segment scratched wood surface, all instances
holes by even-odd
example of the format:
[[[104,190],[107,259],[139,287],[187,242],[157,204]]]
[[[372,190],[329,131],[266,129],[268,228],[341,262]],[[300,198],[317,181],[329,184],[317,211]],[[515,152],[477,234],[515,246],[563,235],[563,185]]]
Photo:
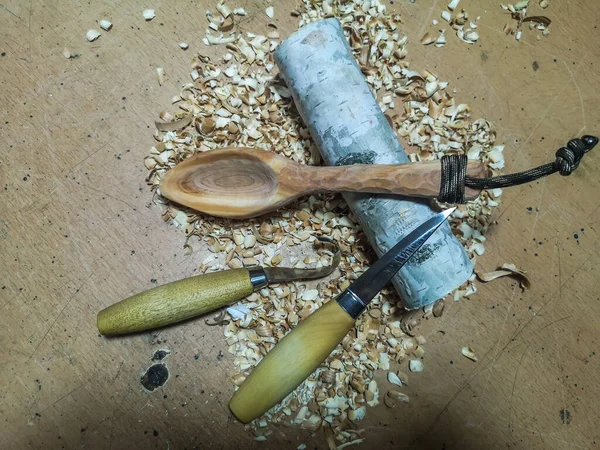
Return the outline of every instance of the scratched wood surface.
[[[304,441],[310,448],[324,448],[324,437],[288,427],[274,433],[266,443],[258,443],[228,414],[227,405],[234,389],[226,379],[233,366],[220,330],[198,320],[157,332],[109,339],[98,336],[94,319],[99,310],[137,291],[193,274],[207,251],[197,243],[193,255],[183,255],[184,234],[163,222],[146,185],[142,160],[152,144],[153,121],[188,77],[191,54],[200,49],[209,1],[39,1],[3,0],[0,7],[0,354],[0,448],[295,448]],[[600,221],[600,150],[594,150],[570,178],[555,176],[530,185],[506,190],[478,267],[487,271],[509,261],[529,271],[533,288],[523,293],[509,278],[480,286],[476,297],[448,305],[444,317],[421,324],[420,331],[427,339],[424,373],[410,376],[411,404],[391,410],[382,405],[369,409],[363,448],[594,448],[599,446],[600,351],[597,318],[600,314],[600,246],[597,228]],[[461,2],[473,17],[480,15],[480,43],[469,47],[448,33],[448,45],[442,49],[421,46],[417,41],[446,3],[432,0],[395,0],[391,8],[403,14],[413,68],[429,68],[456,87],[458,100],[470,103],[475,117],[486,117],[495,124],[499,142],[506,142],[507,170],[523,169],[551,160],[555,150],[573,136],[600,133],[599,114],[600,45],[596,39],[600,5],[596,0],[551,1],[545,13],[553,19],[550,36],[539,41],[526,29],[521,43],[501,33],[507,18],[495,0]],[[172,352],[163,361],[171,373],[167,383],[150,394],[141,390],[140,379],[158,348]],[[265,26],[264,3],[257,0],[244,4],[251,14],[244,24],[252,31]],[[85,32],[105,16],[113,21],[114,29],[92,44],[85,41]],[[281,30],[292,30],[296,21],[287,14],[293,2],[287,0],[274,6]],[[169,80],[161,87],[157,86],[154,67],[165,66]],[[468,361],[459,352],[467,344],[479,354],[479,362]],[[158,16],[147,24],[140,15],[146,7],[155,7]],[[62,53],[64,45],[80,57],[66,60]],[[176,47],[181,40],[191,44],[187,53]]]

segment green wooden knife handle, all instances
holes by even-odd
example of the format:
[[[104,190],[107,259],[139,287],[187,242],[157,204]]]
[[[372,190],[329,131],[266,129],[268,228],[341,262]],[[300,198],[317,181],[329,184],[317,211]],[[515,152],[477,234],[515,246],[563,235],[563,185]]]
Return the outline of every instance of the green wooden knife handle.
[[[253,370],[235,394],[229,404],[231,411],[242,423],[247,423],[257,418],[283,399],[317,369],[342,340],[351,328],[355,325],[355,321],[335,300],[331,300],[305,319],[276,345]]]
[[[164,326],[188,319],[211,311],[245,297],[254,292],[249,270],[243,269],[228,270],[192,277],[160,286],[125,299],[99,312],[97,319],[97,325],[101,334],[108,335],[137,332]]]

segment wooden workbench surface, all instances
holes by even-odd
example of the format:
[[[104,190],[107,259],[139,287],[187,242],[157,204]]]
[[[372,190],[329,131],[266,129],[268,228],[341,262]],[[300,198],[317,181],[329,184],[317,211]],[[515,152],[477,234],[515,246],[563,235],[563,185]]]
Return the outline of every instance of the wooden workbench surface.
[[[257,442],[230,415],[226,406],[234,389],[228,380],[233,361],[220,329],[198,320],[152,333],[109,339],[98,336],[95,320],[97,311],[136,292],[195,273],[207,250],[198,243],[192,256],[183,254],[184,233],[163,222],[144,179],[146,174],[142,161],[152,145],[153,122],[189,76],[191,55],[204,47],[205,10],[214,6],[210,1],[38,1],[4,0],[0,6],[0,357],[0,448],[23,448],[267,448],[326,447],[321,432],[314,436],[295,428],[279,429],[265,442]],[[505,190],[478,267],[489,271],[508,261],[528,271],[533,287],[524,293],[507,277],[481,286],[473,298],[448,305],[442,318],[425,321],[418,330],[427,338],[424,372],[410,377],[410,404],[390,410],[383,405],[368,409],[364,448],[594,448],[600,446],[600,327],[600,233],[600,149],[587,154],[581,166],[569,179],[555,175],[530,185]],[[600,45],[597,37],[600,3],[594,0],[551,1],[544,13],[553,19],[550,36],[538,40],[526,29],[520,43],[501,31],[508,19],[497,0],[463,0],[462,5],[479,20],[480,41],[470,47],[449,33],[447,46],[440,49],[419,45],[420,37],[446,5],[438,0],[395,0],[389,7],[403,15],[413,69],[430,69],[457,89],[456,100],[471,104],[474,117],[485,117],[494,123],[500,143],[506,143],[507,172],[551,161],[555,150],[577,135],[600,133],[599,113]],[[140,379],[156,349],[172,351],[166,361],[172,376],[164,386],[150,394],[142,390]],[[287,14],[294,2],[275,3],[276,19],[286,35],[297,21]],[[85,32],[106,16],[115,26],[92,44],[85,40]],[[250,11],[249,24],[265,25],[264,2],[233,3]],[[169,80],[159,88],[154,69],[158,65],[166,67]],[[476,350],[480,361],[472,362],[459,353],[468,344]],[[144,23],[142,10],[155,7],[157,18]],[[68,60],[61,54],[65,46],[80,57]],[[187,53],[177,47],[180,40],[191,44]]]

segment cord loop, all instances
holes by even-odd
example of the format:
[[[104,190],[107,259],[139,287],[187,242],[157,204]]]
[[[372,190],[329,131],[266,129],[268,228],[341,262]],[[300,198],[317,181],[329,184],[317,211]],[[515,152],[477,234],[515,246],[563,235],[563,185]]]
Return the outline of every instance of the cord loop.
[[[446,155],[441,158],[441,185],[438,200],[444,203],[465,203],[465,187],[477,189],[490,189],[508,187],[527,183],[557,172],[564,176],[570,175],[579,165],[584,155],[597,145],[599,141],[598,137],[586,135],[579,139],[573,139],[569,141],[566,147],[561,147],[555,154],[556,158],[554,162],[550,163],[518,173],[502,175],[488,178],[474,178],[466,175],[468,160],[467,155]]]

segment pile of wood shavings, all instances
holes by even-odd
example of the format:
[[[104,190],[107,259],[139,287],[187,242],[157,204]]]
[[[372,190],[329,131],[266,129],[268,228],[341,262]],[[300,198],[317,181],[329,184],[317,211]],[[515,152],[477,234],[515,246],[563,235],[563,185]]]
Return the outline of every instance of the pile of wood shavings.
[[[447,5],[448,11],[442,11],[441,18],[449,24],[452,29],[456,31],[456,34],[460,40],[469,44],[474,44],[479,38],[479,34],[476,30],[478,26],[477,22],[481,17],[477,17],[474,21],[469,19],[469,14],[463,9],[453,17],[450,11],[454,12],[459,3],[459,0],[453,0]],[[435,47],[441,48],[447,43],[444,29],[439,29],[440,34],[437,38],[433,36],[428,32],[423,35],[420,42],[425,45],[434,44]],[[439,21],[433,19],[433,26],[438,25]]]
[[[242,9],[231,10],[221,1],[215,13],[206,13],[211,23],[205,43],[225,46],[223,57],[216,62],[201,54],[194,59],[191,79],[172,102],[178,111],[161,113],[155,136],[157,142],[144,162],[149,171],[147,180],[156,194],[156,201],[164,204],[163,218],[184,230],[188,237],[199,236],[211,253],[200,266],[200,273],[257,264],[271,266],[318,267],[330,263],[330,255],[318,253],[308,245],[319,235],[335,239],[342,249],[342,262],[331,278],[310,283],[289,283],[267,287],[227,311],[229,322],[220,318],[236,371],[230,378],[238,387],[263,356],[301,320],[342,291],[365,270],[371,260],[368,245],[341,195],[314,195],[265,218],[236,221],[205,216],[169,203],[161,197],[158,185],[167,170],[193,154],[227,146],[244,146],[271,150],[305,164],[316,164],[321,160],[310,136],[298,115],[285,85],[275,76],[273,52],[281,40],[276,24],[269,24],[265,34],[233,32],[234,14],[245,15]],[[355,55],[384,112],[404,140],[418,151],[410,155],[412,161],[433,160],[445,154],[466,152],[471,159],[480,159],[494,171],[503,167],[503,146],[494,146],[495,134],[486,119],[470,121],[470,107],[455,101],[444,82],[431,72],[410,70],[407,60],[407,38],[401,34],[401,17],[389,15],[379,0],[346,2],[306,2],[291,14],[300,18],[300,26],[327,17],[339,17]],[[393,370],[388,379],[394,381],[383,401],[389,408],[397,405],[393,400],[409,401],[397,388],[408,380],[406,373],[397,369],[399,363],[415,372],[421,371],[425,339],[410,332],[411,321],[399,320],[395,312],[402,309],[394,292],[383,290],[328,360],[286,399],[248,426],[259,440],[265,440],[273,431],[268,424],[294,424],[314,432],[323,427],[329,448],[360,442],[362,433],[356,423],[366,415],[366,407],[380,403],[380,389],[373,377],[376,370]],[[477,200],[460,206],[452,216],[451,226],[474,260],[484,252],[484,238],[493,208],[497,206],[502,191],[484,192]],[[454,301],[475,293],[474,277],[454,293]],[[419,317],[439,316],[443,310],[443,300],[420,312]]]
[[[516,25],[512,26],[507,23],[502,30],[508,35],[514,35],[516,40],[521,40],[523,25],[527,22],[530,30],[540,30],[542,36],[548,36],[550,32],[549,28],[548,28],[552,21],[547,16],[537,15],[528,15],[528,11],[532,0],[525,0],[512,4],[500,4],[501,8],[509,12],[512,18],[516,21]],[[547,0],[541,0],[539,4],[540,8],[545,9],[549,6]],[[536,39],[541,40],[540,35],[538,34]]]

